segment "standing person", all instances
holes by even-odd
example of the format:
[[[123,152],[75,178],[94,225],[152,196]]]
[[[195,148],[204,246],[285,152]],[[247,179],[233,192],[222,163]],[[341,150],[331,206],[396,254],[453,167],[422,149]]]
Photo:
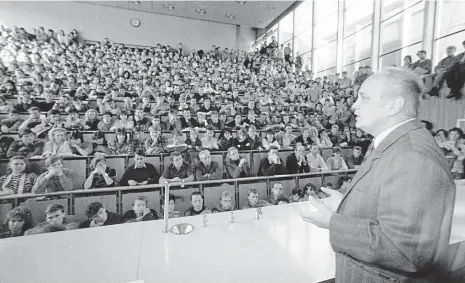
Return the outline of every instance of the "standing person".
[[[358,99],[353,106],[357,119],[356,127],[360,128],[375,137],[365,160],[348,186],[345,195],[333,190],[323,189],[330,196],[322,203],[310,197],[310,202],[317,208],[317,212],[301,212],[301,216],[304,220],[329,230],[330,242],[336,254],[336,282],[451,282],[444,278],[438,278],[438,265],[442,252],[448,247],[449,241],[456,188],[445,157],[429,133],[417,119],[419,106],[419,100],[422,90],[417,76],[401,68],[386,68],[378,74],[367,79],[360,89]]]

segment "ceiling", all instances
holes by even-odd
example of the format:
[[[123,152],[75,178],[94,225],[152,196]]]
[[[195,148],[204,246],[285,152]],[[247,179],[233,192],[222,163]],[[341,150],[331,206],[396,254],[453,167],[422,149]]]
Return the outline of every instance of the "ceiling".
[[[126,9],[189,18],[211,21],[257,28],[264,28],[268,25],[294,3],[294,1],[81,1],[99,5],[117,7],[122,9]],[[199,13],[197,9],[205,10],[204,14]],[[239,3],[244,2],[244,4]]]

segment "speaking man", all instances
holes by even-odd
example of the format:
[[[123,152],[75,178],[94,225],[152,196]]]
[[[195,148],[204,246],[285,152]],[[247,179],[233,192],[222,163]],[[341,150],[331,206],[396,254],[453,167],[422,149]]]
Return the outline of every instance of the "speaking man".
[[[345,196],[333,190],[325,190],[331,196],[320,202],[310,197],[310,202],[318,209],[314,212],[301,212],[302,219],[329,230],[331,246],[336,253],[336,282],[446,282],[437,278],[440,254],[448,247],[456,188],[444,155],[436,144],[433,138],[417,119],[421,86],[415,74],[399,68],[386,68],[378,74],[367,79],[360,88],[357,101],[353,106],[356,117],[356,126],[375,137],[366,154],[366,158],[348,187]]]

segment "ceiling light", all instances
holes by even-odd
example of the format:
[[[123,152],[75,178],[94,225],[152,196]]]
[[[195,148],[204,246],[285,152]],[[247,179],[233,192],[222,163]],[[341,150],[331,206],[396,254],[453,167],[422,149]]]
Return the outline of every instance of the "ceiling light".
[[[261,20],[258,19],[254,17],[254,22],[257,24],[261,23]]]
[[[132,0],[133,3],[136,4],[140,4],[140,1],[136,0]]]
[[[246,1],[236,1],[236,3],[242,4],[242,5],[246,4]]]
[[[235,15],[230,13],[227,13],[225,16],[230,19],[233,20],[235,17]]]
[[[166,3],[162,6],[164,6],[164,8],[171,10],[173,10],[175,8],[173,4]]]
[[[202,14],[206,14],[206,9],[201,8],[197,8],[196,11],[198,13],[204,15]]]
[[[270,3],[268,6],[268,9],[273,10],[275,9],[275,6],[274,5]]]

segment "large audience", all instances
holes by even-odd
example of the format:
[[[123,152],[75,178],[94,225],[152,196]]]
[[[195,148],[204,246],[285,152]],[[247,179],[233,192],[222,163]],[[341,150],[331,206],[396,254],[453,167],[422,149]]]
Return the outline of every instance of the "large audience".
[[[370,66],[360,67],[352,79],[347,72],[316,78],[308,66],[303,66],[301,59],[292,57],[290,47],[279,49],[276,40],[254,52],[212,46],[211,50],[194,50],[187,52],[181,43],[174,47],[159,44],[152,48],[133,48],[107,40],[86,44],[75,30],[67,35],[40,27],[31,33],[22,28],[14,27],[10,29],[0,25],[0,111],[4,113],[1,121],[0,158],[8,160],[9,173],[0,177],[1,195],[39,194],[74,190],[73,168],[65,168],[63,160],[71,156],[88,156],[91,161],[83,189],[201,181],[354,169],[360,166],[373,138],[355,127],[355,116],[351,107],[356,101],[358,88],[372,73]],[[224,191],[216,207],[205,207],[202,193],[194,191],[190,198],[192,206],[183,213],[176,210],[176,196],[169,195],[169,208],[162,203],[160,213],[152,209],[143,193],[133,202],[133,208],[121,215],[109,211],[99,202],[90,204],[86,211],[87,220],[82,223],[66,214],[67,208],[53,203],[45,209],[45,221],[34,225],[31,212],[24,206],[17,206],[7,214],[7,222],[0,230],[0,238],[156,219],[167,209],[170,217],[237,210],[230,192]],[[306,200],[310,195],[322,198],[325,194],[311,183],[293,189],[290,195],[283,195],[283,184],[278,181],[271,184],[271,195],[260,198],[256,188],[247,191],[247,202],[241,208],[262,207]],[[464,178],[465,136],[460,128],[432,131],[433,125],[427,121],[421,123],[432,133],[449,160],[452,173],[456,179]],[[123,154],[132,160],[121,177],[106,163],[106,156]],[[253,150],[268,152],[261,160],[257,172],[241,154]],[[147,155],[170,155],[170,164],[165,164],[163,173],[145,159]],[[225,152],[224,173],[210,155],[213,151]],[[343,190],[351,180],[346,175],[336,184],[322,184]],[[31,171],[30,160],[43,160],[43,169]],[[321,148],[332,148],[332,156],[325,161],[321,154]],[[343,156],[343,147],[352,147],[351,155]],[[283,150],[292,151],[284,160],[279,156]],[[412,68],[418,75],[425,64],[417,65]],[[83,139],[86,132],[92,132],[91,142]],[[113,138],[107,140],[109,132]]]

